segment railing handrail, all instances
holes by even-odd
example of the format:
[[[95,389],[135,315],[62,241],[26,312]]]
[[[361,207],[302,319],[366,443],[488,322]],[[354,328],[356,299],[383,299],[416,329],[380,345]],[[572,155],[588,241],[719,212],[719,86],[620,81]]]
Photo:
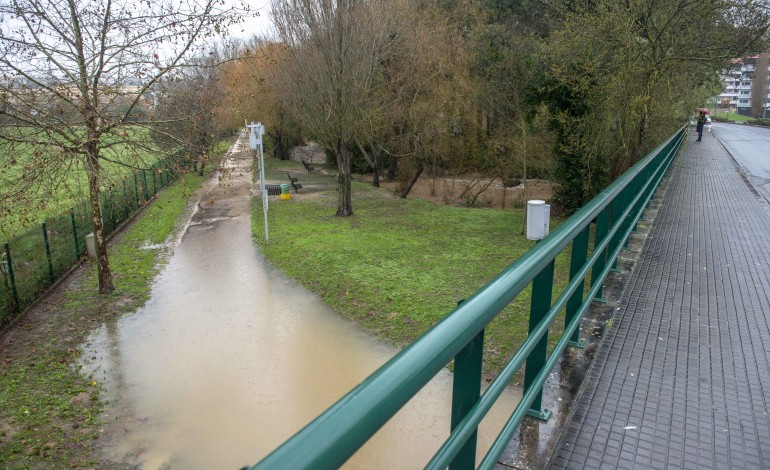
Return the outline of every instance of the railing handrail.
[[[686,131],[684,127],[628,170],[533,248],[523,255],[497,276],[305,427],[252,468],[337,468],[351,456],[426,384],[480,334],[489,322],[543,271],[551,264],[560,253],[604,211],[644,172],[648,173],[647,180],[638,184],[633,200],[622,202],[623,209],[606,235],[595,247],[591,259],[585,262],[536,328],[486,391],[454,428],[452,434],[429,464],[430,468],[443,468],[455,457],[504,388],[545,334],[558,313],[577,290],[594,264],[606,251],[610,251],[610,260],[616,259],[623,243],[612,244],[623,228],[630,229],[643,210],[660,178],[681,144]],[[515,431],[557,360],[597,292],[601,290],[602,281],[611,267],[609,261],[594,282],[576,317],[571,320],[551,356],[534,381],[481,466],[492,466],[504,448],[496,449],[507,435]],[[659,164],[651,169],[657,159]]]

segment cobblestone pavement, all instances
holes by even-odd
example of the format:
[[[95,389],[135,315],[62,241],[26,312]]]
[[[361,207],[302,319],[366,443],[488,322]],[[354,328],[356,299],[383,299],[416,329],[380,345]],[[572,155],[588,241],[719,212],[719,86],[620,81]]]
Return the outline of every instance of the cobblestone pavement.
[[[591,367],[581,395],[550,462],[550,468],[757,469],[770,467],[770,418],[767,413],[770,394],[770,208],[743,179],[734,162],[718,141],[708,133],[700,143],[691,134],[688,144],[671,169],[671,180],[638,262],[621,298],[620,307]]]

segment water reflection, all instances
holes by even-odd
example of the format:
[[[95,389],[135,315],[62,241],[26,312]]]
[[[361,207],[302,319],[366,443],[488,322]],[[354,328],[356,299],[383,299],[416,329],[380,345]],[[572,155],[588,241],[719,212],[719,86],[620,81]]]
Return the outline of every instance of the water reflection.
[[[176,250],[154,285],[150,301],[135,314],[99,328],[84,347],[84,365],[105,387],[104,398],[110,402],[101,443],[104,460],[147,468],[235,468],[257,462],[395,354],[395,350],[333,313],[316,297],[268,266],[250,239],[248,161],[231,160],[233,178],[226,186],[213,186],[201,203]],[[448,434],[451,396],[451,374],[443,372],[346,465],[351,468],[421,468]],[[486,449],[519,398],[507,392],[481,432],[481,449]]]

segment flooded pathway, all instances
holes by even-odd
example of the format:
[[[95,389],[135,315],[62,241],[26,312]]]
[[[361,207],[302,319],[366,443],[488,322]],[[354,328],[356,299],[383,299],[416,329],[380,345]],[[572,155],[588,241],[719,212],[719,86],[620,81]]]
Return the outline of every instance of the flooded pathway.
[[[105,389],[103,398],[109,402],[101,439],[102,458],[108,462],[137,468],[238,468],[258,461],[395,354],[395,350],[331,311],[315,296],[270,267],[251,240],[249,213],[251,194],[250,156],[241,138],[222,166],[226,169],[204,191],[169,260],[154,284],[150,301],[136,313],[99,328],[84,347],[84,366]],[[422,467],[448,433],[451,397],[451,374],[443,372],[347,464],[348,468],[398,469]],[[491,444],[491,428],[495,435],[519,398],[506,393],[498,410],[482,430],[481,449]]]

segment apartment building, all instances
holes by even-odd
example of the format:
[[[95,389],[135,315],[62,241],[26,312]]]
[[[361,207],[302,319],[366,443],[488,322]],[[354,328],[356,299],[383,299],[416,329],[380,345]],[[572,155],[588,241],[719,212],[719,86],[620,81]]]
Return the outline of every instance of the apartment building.
[[[734,59],[730,67],[722,76],[724,83],[724,89],[715,99],[718,112],[732,112],[746,116],[751,116],[753,84],[756,75],[755,70],[759,61],[759,55],[742,59]],[[765,78],[763,108],[760,112],[760,117],[770,117],[770,80]],[[770,75],[770,66],[768,66],[769,73]]]

